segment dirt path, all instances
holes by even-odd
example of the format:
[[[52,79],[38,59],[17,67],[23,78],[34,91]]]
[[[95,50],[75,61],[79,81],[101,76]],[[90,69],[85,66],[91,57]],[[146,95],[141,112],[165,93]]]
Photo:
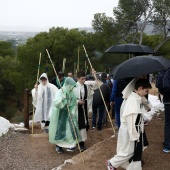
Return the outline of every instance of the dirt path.
[[[48,140],[48,135],[42,133],[42,130],[36,127],[35,132],[38,134],[33,136],[29,134],[16,133],[16,132],[11,131],[5,136],[1,138],[0,139],[0,170],[50,170],[55,167],[59,166],[61,164],[66,160],[71,158],[79,153],[80,152],[76,151],[72,153],[65,151],[65,153],[63,154],[58,154],[55,150],[55,145],[50,144]],[[88,148],[108,137],[111,136],[112,132],[102,133],[105,131],[89,131],[88,134],[88,139],[86,143],[86,147]]]
[[[149,124],[149,125],[145,126],[146,133],[150,144],[143,154],[143,159],[145,162],[144,167],[143,165],[143,170],[155,170],[159,169],[164,170],[170,170],[170,154],[166,154],[162,152],[163,144],[162,146],[163,139],[164,119],[164,117],[162,113],[160,116],[153,119]],[[79,158],[80,156],[78,155],[73,158],[74,161],[80,163],[73,165],[67,165],[62,169],[65,170],[70,170],[68,169],[75,170],[81,170],[79,169],[86,170],[96,170],[100,169],[101,170],[105,170],[107,169],[105,165],[106,160],[111,158],[115,154],[116,148],[116,138],[110,139],[112,138],[109,138],[96,146],[91,148],[87,151],[84,154],[85,160],[85,164],[81,163]],[[123,170],[120,168],[118,168],[118,170]]]
[[[101,131],[88,131],[88,139],[86,143],[86,147],[90,148],[83,153],[85,161],[84,165],[81,162],[81,158],[78,151],[74,152],[75,153],[66,152],[63,154],[58,154],[55,150],[55,145],[50,144],[48,140],[48,136],[42,133],[41,129],[35,129],[35,132],[40,134],[33,137],[31,135],[18,133],[11,131],[7,135],[0,139],[0,170],[50,170],[58,166],[68,159],[75,157],[72,159],[79,163],[75,165],[66,165],[62,170],[106,170],[105,161],[110,158],[115,154],[116,148],[116,142],[117,138],[110,138],[113,133],[109,127]],[[146,131],[150,145],[144,152],[143,157],[145,164],[142,170],[155,170],[159,169],[164,170],[170,170],[170,154],[166,154],[162,152],[163,133],[164,123],[164,117],[162,113],[160,116],[155,118],[150,122],[148,126],[145,126]],[[121,170],[121,168],[117,169]]]

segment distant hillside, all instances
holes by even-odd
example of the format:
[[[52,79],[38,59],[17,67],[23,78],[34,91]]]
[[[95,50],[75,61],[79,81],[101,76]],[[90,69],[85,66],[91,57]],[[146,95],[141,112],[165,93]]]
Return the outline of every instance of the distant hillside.
[[[18,45],[23,44],[27,41],[28,38],[31,38],[35,36],[38,32],[24,32],[10,31],[12,32],[8,31],[0,31],[0,41],[9,41],[14,40]]]
[[[46,28],[46,29],[34,27],[21,26],[13,27],[4,26],[0,25],[0,41],[2,41],[15,40],[18,45],[23,44],[28,40],[26,39],[31,38],[33,37],[40,32],[46,31],[50,30]],[[77,29],[81,30],[84,30],[88,32],[94,32],[93,28],[89,27],[84,27],[80,28]]]
[[[39,32],[48,31],[49,28],[38,27],[30,26],[8,26],[0,25],[0,31],[4,31],[17,32]]]
[[[47,31],[50,29],[46,27],[46,28],[41,27],[27,26],[8,26],[0,25],[0,31],[13,32],[37,32],[35,33],[40,32]],[[145,33],[149,35],[153,34],[153,32],[154,26],[152,25],[147,25],[145,29]],[[80,27],[77,29],[82,30],[84,30],[88,32],[95,32],[93,28],[91,27]]]
[[[40,28],[36,27],[22,26],[11,27],[7,26],[0,25],[0,41],[17,40],[15,41],[19,44],[22,44],[26,42],[28,38],[30,38],[34,37],[37,33],[50,30],[48,29],[50,28]],[[147,25],[144,31],[147,35],[151,35],[155,34],[153,32],[154,26],[150,25]],[[84,30],[88,32],[95,32],[93,28],[91,27],[80,27],[79,30]]]
[[[47,31],[51,28],[46,27],[46,28],[41,27],[25,26],[8,26],[0,25],[0,31],[11,32],[40,32]],[[88,32],[94,32],[94,29],[91,27],[82,27],[78,28],[80,30],[84,30]]]

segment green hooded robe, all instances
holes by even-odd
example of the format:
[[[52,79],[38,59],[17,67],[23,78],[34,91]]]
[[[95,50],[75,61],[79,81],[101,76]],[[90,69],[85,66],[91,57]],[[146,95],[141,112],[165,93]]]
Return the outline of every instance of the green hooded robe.
[[[72,78],[68,77],[65,81],[63,86],[62,89],[61,89],[57,91],[53,105],[52,116],[51,114],[49,129],[49,141],[54,144],[58,145],[58,146],[66,148],[70,148],[75,147],[77,142],[76,141],[75,133],[74,133],[72,124],[69,116],[68,111],[67,105],[68,105],[71,115],[75,128],[77,136],[78,136],[78,142],[80,142],[79,132],[78,128],[77,115],[77,99],[73,91],[73,88],[76,87],[76,83],[75,82]]]

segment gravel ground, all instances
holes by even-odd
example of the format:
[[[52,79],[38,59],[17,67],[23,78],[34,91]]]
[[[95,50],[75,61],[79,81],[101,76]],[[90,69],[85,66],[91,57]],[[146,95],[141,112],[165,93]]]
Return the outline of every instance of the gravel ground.
[[[83,165],[81,157],[78,151],[72,152],[74,153],[66,152],[66,150],[64,154],[58,154],[55,150],[55,146],[49,143],[47,134],[43,134],[41,129],[35,128],[36,135],[32,136],[33,135],[27,134],[17,133],[11,130],[8,134],[0,138],[0,170],[50,170],[64,163],[64,161],[73,157],[73,160],[78,163],[75,165],[71,165],[69,164],[64,167],[63,170],[106,170],[105,161],[113,157],[116,151],[116,145],[117,137],[110,138],[113,134],[112,129],[108,127],[100,131],[96,131],[96,130],[88,132],[88,139],[85,146],[89,149],[82,153],[85,161]],[[148,139],[150,144],[143,154],[143,159],[145,163],[142,170],[155,170],[159,169],[164,170],[170,170],[170,154],[166,154],[162,152],[162,148],[164,123],[164,115],[163,113],[152,120],[145,128]],[[122,170],[119,167],[118,170]]]
[[[64,160],[65,160],[69,159],[78,154],[80,154],[78,150],[74,152],[67,152],[66,150],[64,154],[58,154],[55,150],[55,145],[50,144],[48,140],[48,136],[47,134],[43,134],[41,129],[37,128],[35,128],[35,135],[25,134],[21,133],[17,133],[11,130],[8,134],[0,138],[0,170],[50,170],[60,165],[61,164],[63,164]],[[86,147],[88,148],[108,137],[112,135],[112,132],[102,133],[105,131],[89,131],[88,134],[88,139],[86,143]]]

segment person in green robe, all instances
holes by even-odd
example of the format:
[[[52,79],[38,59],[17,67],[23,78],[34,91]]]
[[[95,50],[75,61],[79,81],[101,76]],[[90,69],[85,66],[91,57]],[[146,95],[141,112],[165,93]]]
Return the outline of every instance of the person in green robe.
[[[52,144],[56,144],[56,151],[59,153],[63,153],[63,149],[61,148],[67,148],[67,151],[73,151],[76,146],[77,143],[76,138],[69,114],[68,110],[69,110],[74,124],[76,134],[78,138],[78,142],[80,142],[80,138],[79,134],[77,116],[77,99],[75,94],[72,90],[76,87],[76,83],[72,78],[68,77],[65,81],[63,86],[62,89],[58,90],[55,97],[53,105],[52,116],[51,114],[49,129],[49,140]]]

